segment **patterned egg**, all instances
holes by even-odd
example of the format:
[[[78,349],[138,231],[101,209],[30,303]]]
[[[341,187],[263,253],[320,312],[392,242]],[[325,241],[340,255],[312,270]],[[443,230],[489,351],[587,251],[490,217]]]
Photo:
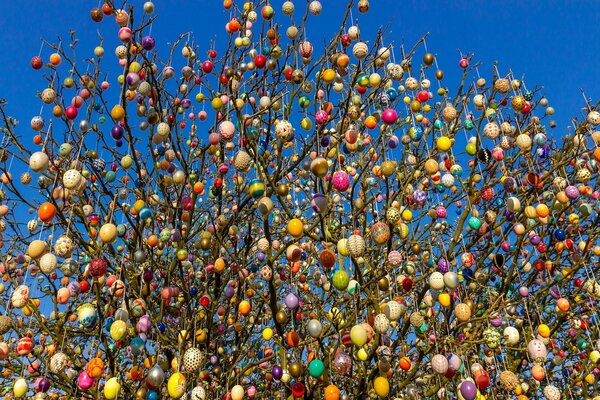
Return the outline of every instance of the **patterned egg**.
[[[315,0],[309,4],[309,10],[312,15],[316,16],[320,14],[322,10],[322,5],[319,1]]]
[[[532,339],[528,344],[528,351],[529,355],[533,362],[545,362],[547,355],[547,350],[545,345],[542,341],[537,339]]]
[[[191,400],[205,400],[206,398],[206,393],[205,389],[201,386],[196,386],[193,390],[192,388],[191,396]],[[290,3],[292,2],[287,2]]]
[[[11,329],[12,325],[12,320],[9,316],[3,315],[1,316],[0,317],[0,335],[4,335],[6,333]]]
[[[59,352],[53,355],[50,360],[50,365],[49,367],[51,372],[58,374],[62,373],[64,371],[68,364],[68,358],[65,353]]]
[[[455,306],[455,313],[457,318],[460,322],[464,322],[470,319],[471,315],[471,309],[468,305],[464,303],[461,303]]]
[[[11,297],[11,301],[14,308],[22,308],[27,302],[29,298],[30,292],[29,288],[25,285],[21,285],[16,288]]]
[[[246,151],[240,150],[241,151],[237,152],[233,159],[235,170],[244,172],[249,170],[251,165],[252,160],[250,156]]]
[[[270,281],[272,278],[272,268],[267,265],[263,265],[265,266],[261,267],[260,274],[262,279],[268,281]]]
[[[387,209],[386,214],[386,218],[390,224],[396,224],[401,218],[401,214],[400,210],[394,207],[391,207]]]
[[[457,115],[457,111],[452,105],[448,105],[443,109],[442,114],[443,116],[446,121],[450,122],[456,119]]]
[[[29,337],[28,336],[21,338],[17,343],[16,350],[17,354],[22,355],[20,356],[28,355],[33,349],[34,345],[33,340]]]
[[[441,354],[437,354],[432,357],[431,361],[431,365],[434,371],[439,374],[441,375],[445,375],[447,373],[449,366],[447,357]]]
[[[170,128],[168,124],[164,122],[162,122],[157,125],[156,131],[161,137],[165,137],[169,135],[170,133]]]
[[[276,124],[275,129],[275,131],[277,136],[281,141],[286,142],[290,141],[293,137],[294,133],[292,124],[289,121],[285,120],[281,120]]]
[[[439,290],[443,289],[445,285],[444,282],[444,276],[441,272],[437,271],[436,271],[431,274],[429,278],[429,282],[430,288],[434,289],[435,290]]]
[[[357,42],[353,47],[353,55],[358,59],[364,59],[368,54],[368,47],[366,43],[362,42]]]
[[[410,77],[405,80],[405,85],[407,90],[413,91],[417,90],[419,87],[419,82],[416,78],[412,77]]]
[[[201,350],[195,347],[191,347],[185,351],[183,359],[183,364],[188,372],[195,372],[199,370],[204,360],[204,356]]]
[[[65,258],[70,257],[73,251],[74,247],[73,240],[69,237],[65,235],[61,235],[56,241],[54,246],[54,250],[59,257]]]
[[[285,15],[289,16],[293,14],[295,8],[293,2],[291,1],[285,1],[282,6],[282,11]]]
[[[50,274],[54,272],[56,270],[58,263],[57,257],[54,254],[50,253],[45,253],[39,260],[39,266],[41,271],[46,274]]]
[[[230,121],[225,121],[221,122],[218,128],[218,132],[219,134],[221,139],[225,141],[229,141],[234,137],[235,131],[235,125]]]
[[[71,170],[66,171],[64,175],[63,176],[63,184],[66,189],[72,189],[70,190],[76,189],[78,188],[81,182],[82,176],[80,172],[74,169],[69,169]]]
[[[392,321],[396,321],[401,317],[403,313],[403,309],[402,306],[396,301],[392,300],[388,302],[387,302],[384,308],[384,313],[389,320]]]
[[[346,191],[349,187],[350,186],[350,182],[349,177],[347,173],[343,171],[338,171],[334,173],[332,180],[333,185],[335,189],[341,192],[342,192]]]
[[[347,242],[348,252],[351,257],[357,258],[362,256],[364,252],[365,248],[365,242],[363,237],[359,235],[354,234],[349,237]]]
[[[94,326],[98,320],[98,316],[96,308],[92,304],[88,303],[85,303],[79,307],[77,311],[77,315],[79,323],[85,328],[90,328]]]
[[[37,219],[33,219],[29,221],[27,227],[30,232],[34,232],[38,227],[38,221]]]
[[[500,93],[505,94],[509,91],[510,87],[510,83],[509,83],[508,79],[500,78],[501,79],[497,79],[494,83],[494,89]]]
[[[313,45],[308,41],[304,41],[300,43],[299,50],[299,51],[302,57],[306,58],[310,58],[312,55],[313,49]]]
[[[499,137],[500,133],[500,128],[497,123],[493,122],[490,122],[486,124],[484,128],[484,132],[483,132],[486,137],[492,140],[494,140]]]
[[[73,275],[78,271],[79,267],[79,263],[75,260],[71,258],[67,258],[69,259],[64,260],[60,267],[61,272],[67,277],[69,277]]]
[[[388,225],[383,222],[378,222],[373,225],[370,231],[372,237],[376,244],[381,245],[385,244],[389,240],[390,236],[390,231]]]
[[[391,79],[395,81],[399,81],[402,80],[404,72],[403,68],[398,64],[393,64],[389,63],[387,69],[389,75],[390,75]]]
[[[92,277],[97,278],[103,276],[106,272],[108,268],[108,264],[105,259],[98,258],[94,258],[90,263],[88,269],[89,272]]]
[[[547,400],[559,400],[561,396],[561,392],[560,391],[557,387],[552,385],[549,385],[544,388],[543,393]]]
[[[388,329],[390,325],[390,321],[389,320],[386,316],[385,314],[378,314],[375,318],[373,327],[376,332],[381,334],[385,333]]]
[[[399,266],[402,261],[402,256],[399,251],[393,250],[388,255],[387,260],[390,265],[395,266]]]
[[[503,388],[508,391],[512,391],[518,386],[519,380],[517,376],[511,371],[503,371],[500,375],[500,382]]]

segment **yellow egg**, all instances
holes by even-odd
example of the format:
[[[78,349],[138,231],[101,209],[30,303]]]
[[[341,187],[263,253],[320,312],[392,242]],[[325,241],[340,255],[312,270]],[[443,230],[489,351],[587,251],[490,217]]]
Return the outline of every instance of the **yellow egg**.
[[[438,300],[442,306],[447,307],[449,307],[451,302],[451,299],[449,294],[447,293],[440,293],[438,297]]]
[[[357,357],[362,361],[366,361],[368,358],[368,354],[367,352],[364,348],[360,348],[357,353]]]
[[[125,109],[120,105],[116,105],[112,108],[111,112],[111,116],[114,120],[119,121],[123,119],[125,115]]]
[[[436,144],[437,150],[443,152],[447,152],[452,147],[452,143],[450,138],[446,136],[442,136],[437,139]]]
[[[550,335],[550,329],[547,325],[543,324],[540,324],[538,328],[538,333],[544,338],[548,338]]]
[[[121,384],[118,381],[116,377],[111,377],[113,378],[108,379],[104,387],[104,396],[109,400],[116,399],[119,394],[121,388]]]
[[[273,336],[273,330],[270,328],[265,328],[262,333],[262,336],[264,340],[270,340]]]
[[[13,391],[14,395],[18,398],[24,397],[28,390],[28,387],[27,382],[24,378],[20,378],[15,381],[13,388]]]
[[[297,238],[301,237],[303,234],[304,229],[304,225],[302,221],[296,218],[289,220],[287,227],[288,232],[293,236]]]
[[[175,372],[169,379],[167,385],[168,394],[173,398],[177,399],[183,396],[185,392],[186,388],[186,379],[184,375],[179,372]]]
[[[390,389],[388,380],[386,378],[382,377],[376,377],[374,381],[374,389],[376,393],[379,397],[387,397]]]

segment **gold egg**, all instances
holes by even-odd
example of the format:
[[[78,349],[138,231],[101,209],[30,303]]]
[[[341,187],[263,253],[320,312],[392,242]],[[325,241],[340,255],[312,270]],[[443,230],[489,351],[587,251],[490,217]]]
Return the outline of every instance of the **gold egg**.
[[[281,183],[277,186],[276,191],[279,196],[287,196],[287,195],[289,192],[289,187],[287,184]]]
[[[444,75],[444,72],[441,70],[437,70],[435,74],[436,79],[440,80],[443,79]]]
[[[281,310],[276,313],[276,321],[281,324],[285,324],[287,322],[287,318],[288,318],[286,314],[283,310]]]
[[[434,55],[430,53],[426,53],[423,57],[423,63],[428,66],[430,66],[434,64],[435,59]]]
[[[310,169],[313,174],[318,177],[323,177],[327,174],[328,168],[328,164],[326,159],[322,157],[317,157],[311,162]]]
[[[389,281],[387,277],[382,277],[378,282],[378,287],[380,291],[388,291],[390,286],[390,285]]]
[[[211,245],[211,243],[210,239],[204,238],[202,238],[200,242],[200,246],[202,250],[206,250],[210,249]]]
[[[292,377],[297,378],[298,378],[304,374],[304,368],[302,364],[298,362],[294,362],[289,365],[289,372]]]

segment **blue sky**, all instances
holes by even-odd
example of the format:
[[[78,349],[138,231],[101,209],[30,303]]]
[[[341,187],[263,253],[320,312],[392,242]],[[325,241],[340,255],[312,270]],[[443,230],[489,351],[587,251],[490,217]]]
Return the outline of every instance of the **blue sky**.
[[[600,1],[508,1],[498,2],[468,1],[438,2],[378,0],[371,2],[371,10],[365,15],[354,12],[364,37],[372,37],[376,26],[390,24],[391,30],[388,39],[397,43],[404,39],[409,46],[426,32],[430,32],[427,42],[428,50],[437,54],[439,64],[449,79],[444,84],[451,87],[452,77],[458,77],[458,50],[475,53],[475,58],[484,61],[480,73],[489,78],[493,60],[498,60],[500,72],[505,73],[510,67],[518,78],[524,74],[526,86],[543,85],[545,94],[556,111],[557,128],[563,133],[571,116],[579,115],[584,103],[579,88],[583,89],[589,98],[600,98],[600,53],[597,46],[600,39],[597,23],[600,13]],[[52,41],[59,35],[68,37],[69,28],[76,30],[80,39],[79,58],[90,56],[96,44],[98,27],[105,38],[106,56],[115,61],[112,50],[117,44],[117,26],[110,20],[96,25],[89,17],[89,9],[99,5],[97,1],[22,0],[2,2],[0,49],[4,61],[0,65],[0,97],[9,100],[9,113],[24,123],[38,113],[41,102],[35,98],[36,92],[44,88],[45,84],[40,72],[32,70],[29,64],[31,58],[39,53],[40,36]],[[171,1],[157,0],[155,4],[159,17],[151,31],[161,49],[181,32],[194,31],[197,43],[208,46],[212,38],[225,39],[224,26],[228,18],[221,1]],[[337,30],[345,0],[325,0],[322,14],[309,23],[308,39],[318,44]],[[140,10],[144,1],[131,1]],[[273,1],[276,11],[280,10],[281,1]],[[50,53],[47,48],[42,53],[46,62]],[[296,1],[298,11],[302,2]],[[113,83],[118,73],[115,69]]]

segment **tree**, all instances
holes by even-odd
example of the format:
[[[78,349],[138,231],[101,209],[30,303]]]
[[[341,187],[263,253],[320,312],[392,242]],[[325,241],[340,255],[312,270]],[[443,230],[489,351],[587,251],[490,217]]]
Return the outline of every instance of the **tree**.
[[[43,113],[32,118],[33,144],[2,103],[2,273],[0,362],[5,398],[82,398],[303,399],[416,398],[560,398],[591,398],[597,394],[598,335],[596,302],[600,294],[594,266],[598,256],[597,169],[600,113],[588,99],[570,134],[560,138],[550,133],[552,109],[538,87],[528,90],[523,81],[494,64],[489,80],[473,77],[480,65],[471,54],[460,55],[458,87],[444,87],[444,75],[422,37],[411,49],[394,42],[383,27],[372,41],[365,40],[351,17],[352,9],[367,14],[369,1],[350,2],[341,12],[339,33],[315,48],[306,38],[306,27],[322,10],[319,1],[284,2],[280,12],[264,0],[238,4],[225,0],[222,5],[233,15],[226,25],[227,40],[204,54],[190,34],[182,34],[168,49],[156,49],[150,30],[156,14],[150,1],[141,10],[109,1],[91,12],[91,20],[117,32],[122,43],[114,51],[123,75],[109,85],[102,36],[92,58],[77,60],[75,31],[67,42],[45,43],[50,63],[34,56],[32,67],[43,72],[48,84],[40,93]]]

